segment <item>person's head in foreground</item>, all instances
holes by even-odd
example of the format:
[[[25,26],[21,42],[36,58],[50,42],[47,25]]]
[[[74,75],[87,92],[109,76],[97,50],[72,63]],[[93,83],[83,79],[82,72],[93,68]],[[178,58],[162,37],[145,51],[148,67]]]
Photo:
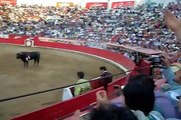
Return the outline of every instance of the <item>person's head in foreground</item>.
[[[139,110],[143,112],[146,116],[153,110],[155,98],[154,95],[154,86],[153,82],[151,85],[151,80],[150,78],[145,76],[141,77],[143,75],[138,75],[133,77],[131,79],[132,82],[130,82],[124,87],[123,92],[124,97],[126,106],[130,109],[135,110]],[[145,79],[145,82],[142,80],[139,79]],[[150,79],[150,82],[149,80]]]
[[[90,114],[90,120],[138,120],[136,116],[127,108],[123,107],[118,107],[114,105],[108,104],[100,104],[98,107],[93,109]]]

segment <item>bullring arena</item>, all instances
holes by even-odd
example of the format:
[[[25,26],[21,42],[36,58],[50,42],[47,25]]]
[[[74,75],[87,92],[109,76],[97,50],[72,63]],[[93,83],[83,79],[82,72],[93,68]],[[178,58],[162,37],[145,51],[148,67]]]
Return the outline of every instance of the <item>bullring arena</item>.
[[[75,83],[77,79],[76,72],[79,71],[84,71],[86,75],[85,78],[89,80],[93,78],[98,77],[100,72],[99,69],[100,66],[106,66],[110,72],[116,74],[122,72],[121,68],[105,60],[95,57],[83,54],[68,51],[57,49],[31,47],[29,47],[10,45],[4,44],[0,44],[0,56],[1,54],[0,61],[0,82],[1,80],[0,89],[0,99],[8,98],[35,92],[68,85]],[[62,90],[58,90],[56,91],[50,92],[18,99],[8,101],[0,103],[0,119],[3,120],[11,118],[15,116],[36,110],[61,101],[62,94]],[[39,67],[33,67],[33,61],[29,61],[29,67],[25,68],[22,61],[16,59],[16,53],[20,52],[23,51],[40,51],[41,57]]]
[[[95,113],[95,117],[102,117],[100,119],[108,118],[113,113],[116,118],[129,119],[173,119],[181,119],[181,106],[180,71],[181,53],[180,49],[181,45],[181,25],[180,21],[181,15],[181,0],[95,0],[70,0],[66,1],[58,0],[28,0],[0,0],[0,96],[0,120],[79,120],[90,120],[86,117],[96,119],[90,114],[94,105],[98,108]],[[80,84],[75,82],[83,81],[81,75],[77,78],[77,71],[83,71],[85,74],[85,79],[90,80],[89,82],[92,89],[83,93],[87,89],[86,84],[79,86],[80,95],[74,96],[73,93],[76,92],[75,85]],[[109,102],[116,106],[122,106],[118,108],[109,111],[109,107],[105,106],[105,111],[108,110],[108,114],[101,115],[103,112],[100,103]],[[33,58],[39,62],[39,55],[41,56],[39,66],[33,66]],[[101,74],[100,66],[105,66],[112,75],[106,72],[106,68]],[[26,62],[29,60],[29,66],[26,68],[22,61]],[[108,78],[113,76],[113,81]],[[23,52],[24,56],[19,53]],[[102,82],[104,85],[98,84]]]

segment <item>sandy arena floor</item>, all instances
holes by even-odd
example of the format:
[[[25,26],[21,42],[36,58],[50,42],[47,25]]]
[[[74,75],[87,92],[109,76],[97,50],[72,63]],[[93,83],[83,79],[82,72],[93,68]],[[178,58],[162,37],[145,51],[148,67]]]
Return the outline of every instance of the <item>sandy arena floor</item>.
[[[89,80],[96,77],[100,75],[99,67],[103,65],[106,66],[111,73],[118,73],[123,72],[119,68],[103,60],[93,57],[85,55],[69,52],[58,50],[39,48],[33,48],[16,46],[0,44],[0,99],[8,98],[25,94],[35,92],[49,89],[63,86],[71,84],[77,81],[76,71],[85,71],[85,78]],[[62,90],[50,92],[28,97],[14,100],[4,102],[0,102],[0,120],[6,120],[15,116],[42,108],[62,100],[61,99]],[[24,68],[22,61],[16,59],[16,53],[22,51],[40,51],[41,55],[41,59],[40,62],[39,67],[33,67],[33,61],[30,61],[29,68]]]

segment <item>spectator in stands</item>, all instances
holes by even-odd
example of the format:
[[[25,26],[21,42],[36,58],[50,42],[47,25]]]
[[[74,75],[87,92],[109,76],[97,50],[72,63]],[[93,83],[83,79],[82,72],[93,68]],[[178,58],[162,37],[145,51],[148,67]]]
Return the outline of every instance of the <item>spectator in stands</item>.
[[[107,85],[112,82],[112,74],[109,72],[108,72],[106,67],[104,66],[102,66],[99,68],[101,72],[99,83],[98,81],[99,86],[104,86],[105,90],[107,90]]]
[[[84,72],[80,71],[76,73],[78,74],[77,75],[79,79],[76,83],[78,83],[80,84],[74,86],[74,96],[77,96],[82,94],[92,89],[91,88],[89,81],[88,83],[88,80],[84,79]],[[86,83],[84,83],[81,82],[85,82]],[[81,85],[80,83],[81,83],[82,83]]]
[[[153,86],[148,83],[150,82],[138,82],[139,80],[141,78],[136,76],[131,79],[136,79],[133,81],[138,81],[136,82],[130,82],[124,87],[123,92],[124,97],[126,106],[131,109],[135,111],[137,113],[139,113],[137,117],[144,117],[150,120],[164,120],[163,116],[158,112],[157,111],[153,111],[155,100],[154,92],[153,88],[154,88]]]
[[[170,118],[177,118],[175,109],[174,108],[174,107],[169,99],[166,95],[166,94],[163,93],[157,90],[154,90],[156,86],[155,85],[154,80],[150,77],[146,75],[142,74],[139,74],[139,75],[134,76],[129,79],[128,83],[137,83],[144,84],[151,87],[151,88],[154,92],[155,100],[154,104],[154,108],[152,108],[156,111],[157,111],[162,114],[162,115],[165,119]]]
[[[178,70],[174,71],[176,72],[174,73],[171,67],[170,60],[169,62],[168,56],[164,55],[163,54],[162,62],[163,60],[165,67],[166,65],[166,69],[165,69],[162,71],[164,76],[165,76],[166,80],[170,86],[169,90],[178,90],[178,94],[181,94],[181,66],[178,62]]]
[[[129,109],[122,106],[123,107],[118,107],[112,104],[111,103],[108,99],[108,97],[106,91],[102,90],[100,92],[99,90],[96,94],[97,101],[97,105],[89,112],[91,113],[88,113],[89,117],[88,117],[89,119],[88,120],[138,120],[137,118]],[[86,120],[88,119],[85,119],[79,116],[82,116],[80,111],[78,110],[76,110],[74,115],[76,119],[77,120]]]
[[[81,44],[85,41],[87,46],[91,47],[102,48],[106,46],[106,42],[114,42],[121,41],[121,44],[126,45],[140,46],[153,49],[158,48],[162,50],[164,45],[167,43],[171,43],[175,41],[174,35],[169,31],[165,27],[163,23],[163,8],[156,4],[153,6],[149,6],[145,5],[141,6],[137,6],[133,8],[127,7],[115,9],[108,11],[105,9],[92,9],[88,10],[77,7],[46,7],[34,5],[13,6],[5,5],[0,7],[0,34],[7,35],[11,34],[18,35],[22,35],[35,36],[42,37],[55,38],[61,39],[62,38],[74,40],[73,44]],[[181,4],[175,3],[164,7],[171,9],[172,13],[166,12],[165,15],[167,25],[174,31],[177,37],[177,41],[181,38],[179,35],[180,27],[180,22],[175,16],[179,17],[180,15]],[[57,40],[60,42],[69,43],[73,43],[71,42]]]
[[[110,104],[102,104],[100,105],[99,106],[99,107],[92,110],[90,114],[90,120],[138,120],[136,116],[135,116],[132,111],[125,107],[118,107],[114,105]]]
[[[161,115],[161,114],[155,111],[152,111],[150,115],[150,112],[149,115],[145,115],[143,111],[139,110],[132,110],[133,113],[137,116],[138,120],[164,120],[164,119]],[[100,104],[102,103],[107,104],[111,102],[107,99],[107,96],[106,91],[99,91],[97,95],[97,102],[99,103],[98,106],[102,105]],[[137,106],[141,106],[139,107],[143,106],[141,107],[145,106],[152,106],[152,104],[150,105],[143,105],[145,102],[143,103],[141,103],[141,105],[135,105]],[[138,102],[133,100],[130,102],[134,102],[133,104],[138,104],[141,102],[137,103],[136,102]],[[145,108],[144,110],[147,109],[149,108]],[[148,96],[147,94],[145,97]],[[159,117],[158,118],[158,119],[155,118]],[[128,107],[127,104],[126,106]],[[152,107],[148,107],[150,108]],[[143,96],[142,97],[143,99]]]
[[[152,109],[153,104],[153,102],[152,104],[154,98],[153,98],[152,94],[148,94],[147,97],[149,98],[143,98],[145,97],[136,98],[140,96],[138,94],[137,96],[135,95],[139,93],[139,89],[135,88],[136,89],[134,92],[134,85],[140,88],[142,88],[135,84],[141,84],[141,86],[143,86],[147,87],[143,89],[149,89],[153,91],[153,90],[155,87],[153,79],[146,75],[138,75],[133,77],[129,80],[128,84],[132,84],[128,87],[130,88],[130,86],[133,88],[133,89],[129,92],[133,94],[131,108],[134,103],[137,107],[137,109],[141,109],[144,107],[143,111],[150,111],[151,109],[154,110],[159,111],[157,112],[152,111],[151,114],[158,114],[159,117],[161,115],[158,113],[162,113],[161,114],[165,119],[170,118],[177,118],[176,112],[173,105],[171,103],[168,98],[165,94],[158,91],[154,91],[155,97],[154,107]],[[98,92],[97,95],[97,99],[98,103],[110,103],[110,101],[108,100],[106,92]],[[124,99],[128,99],[130,97],[125,98],[124,93],[123,96],[121,96],[117,98],[116,99],[111,101],[112,103],[117,105],[118,106],[127,106],[127,105]],[[143,93],[143,90],[140,90],[140,95],[144,95],[144,93],[148,91],[145,90]],[[137,102],[135,101],[141,98],[142,102]],[[145,100],[144,102],[144,99],[148,99],[150,100]],[[149,112],[145,112],[146,115]],[[142,108],[138,108],[141,106],[142,106]],[[135,91],[136,93],[136,94],[134,93]],[[136,100],[134,100],[135,98]]]
[[[122,55],[130,59],[130,53],[128,51],[124,51],[126,52]]]
[[[177,109],[178,107],[178,103],[179,99],[178,101],[177,96],[180,96],[181,94],[181,67],[180,67],[177,65],[178,66],[177,69],[178,70],[171,69],[174,67],[172,67],[168,58],[168,56],[164,56],[164,58],[162,58],[162,62],[163,60],[165,67],[166,65],[166,69],[163,70],[163,73],[168,84],[164,85],[162,88],[163,91],[165,91],[165,93],[169,96],[172,103]],[[179,64],[181,66],[179,63],[176,64]]]

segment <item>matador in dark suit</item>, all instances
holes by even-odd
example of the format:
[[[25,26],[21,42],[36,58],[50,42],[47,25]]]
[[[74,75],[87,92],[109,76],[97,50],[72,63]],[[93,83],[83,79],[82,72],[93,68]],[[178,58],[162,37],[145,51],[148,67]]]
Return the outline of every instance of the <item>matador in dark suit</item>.
[[[109,72],[107,70],[105,66],[101,66],[99,69],[101,70],[102,74],[100,75],[100,79],[98,83],[100,87],[101,86],[104,86],[105,90],[107,90],[107,85],[112,82],[112,74]]]

